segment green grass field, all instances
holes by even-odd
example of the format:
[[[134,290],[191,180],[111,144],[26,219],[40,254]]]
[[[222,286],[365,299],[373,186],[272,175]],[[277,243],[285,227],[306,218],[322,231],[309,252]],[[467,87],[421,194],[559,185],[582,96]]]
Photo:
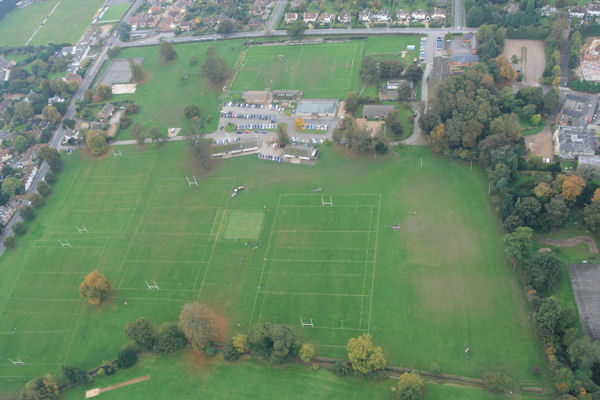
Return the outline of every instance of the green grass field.
[[[343,356],[347,339],[369,331],[383,347],[390,364],[429,370],[435,362],[444,373],[479,376],[488,371],[505,371],[523,384],[545,386],[545,380],[530,374],[531,365],[544,365],[541,352],[527,322],[521,291],[500,247],[502,235],[487,194],[487,181],[483,172],[434,155],[422,148],[403,149],[384,158],[358,160],[330,146],[323,147],[321,159],[313,168],[287,164],[277,165],[250,156],[223,161],[204,179],[189,164],[184,141],[157,147],[122,147],[124,157],[90,160],[77,153],[66,156],[66,167],[46,204],[17,248],[1,258],[0,305],[0,348],[5,358],[20,357],[27,365],[18,368],[0,362],[0,393],[14,392],[29,378],[56,370],[62,362],[91,368],[114,356],[125,341],[123,326],[142,315],[157,323],[175,321],[183,303],[198,300],[212,305],[228,321],[229,333],[247,332],[252,323],[269,322],[290,324],[302,342],[313,342],[321,355]],[[86,306],[76,290],[84,275],[96,267],[114,284],[111,300],[101,307]],[[240,237],[253,234],[259,215],[264,216],[256,247]],[[183,174],[194,174],[200,178],[198,187],[188,186]],[[246,213],[254,217],[252,225],[234,222]],[[245,184],[246,190],[232,200],[232,188]],[[156,281],[161,290],[148,290],[144,281]],[[314,322],[314,329],[300,327],[300,318]],[[311,191],[316,185],[325,188],[324,197]],[[227,239],[229,225],[240,239]],[[79,234],[75,226],[86,226],[89,234]],[[69,240],[71,248],[60,247],[59,240]],[[331,196],[333,207],[321,204]],[[388,227],[393,224],[401,225],[397,231]]]
[[[41,2],[37,2],[22,9],[16,9],[12,11],[0,21],[0,46],[6,46],[15,47],[24,46],[28,40],[45,18],[54,10],[52,14],[33,38],[29,44],[34,45],[46,44],[50,42],[57,43],[68,43],[75,44],[89,25],[93,16],[103,3],[103,0],[48,0]]]
[[[117,100],[130,99],[141,107],[139,113],[130,116],[133,122],[139,122],[149,130],[152,126],[157,126],[165,136],[168,128],[179,127],[186,129],[191,125],[184,117],[184,110],[187,105],[195,104],[200,108],[202,115],[211,115],[211,119],[204,129],[205,133],[216,131],[219,118],[221,88],[209,88],[201,72],[201,66],[204,61],[206,49],[211,45],[215,46],[219,55],[225,59],[232,69],[243,46],[243,41],[239,40],[210,43],[197,43],[177,45],[173,46],[178,54],[178,58],[170,63],[164,63],[159,56],[159,46],[124,49],[118,58],[135,57],[144,57],[143,67],[148,75],[146,82],[138,85],[136,93],[112,96]],[[119,132],[119,139],[130,139],[129,129]],[[192,56],[197,57],[199,61],[194,66],[189,62]],[[184,75],[188,76],[185,82],[181,79]]]
[[[109,6],[108,10],[106,11],[101,20],[102,23],[109,22],[114,22],[120,20],[132,4],[127,4],[123,4],[113,5]]]
[[[174,393],[180,398],[259,399],[359,399],[372,398],[384,400],[392,400],[397,398],[391,389],[396,381],[389,379],[381,381],[351,378],[340,378],[329,372],[322,370],[314,371],[306,367],[297,365],[275,366],[248,360],[240,361],[234,364],[225,363],[217,358],[207,361],[201,364],[188,353],[182,353],[163,357],[146,356],[134,367],[109,377],[98,378],[92,385],[71,390],[63,397],[67,400],[83,399],[85,390],[96,387],[104,387],[142,376],[151,375],[150,380],[134,385],[103,393],[101,398],[109,400],[155,398],[173,398]],[[472,388],[431,384],[426,384],[427,400],[479,400],[502,399],[506,397]],[[516,395],[510,398],[525,400],[530,398]],[[194,379],[189,379],[189,374],[193,374]]]
[[[279,46],[253,46],[248,49],[242,61],[240,70],[231,88],[232,93],[241,93],[245,90],[263,90],[267,88],[274,90],[283,90],[292,89],[303,90],[303,98],[334,98],[343,99],[349,91],[359,92],[361,87],[358,75],[365,44],[365,40],[352,40],[348,42],[294,46],[289,45]]]

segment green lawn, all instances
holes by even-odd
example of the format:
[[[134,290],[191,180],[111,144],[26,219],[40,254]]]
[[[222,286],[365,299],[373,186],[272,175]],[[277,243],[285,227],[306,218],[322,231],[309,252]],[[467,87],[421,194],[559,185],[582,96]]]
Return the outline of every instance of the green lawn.
[[[23,46],[50,12],[58,5],[52,14],[31,41],[31,45],[45,44],[49,42],[58,43],[68,43],[75,44],[89,25],[93,16],[103,3],[103,0],[48,0],[41,2],[37,2],[22,9],[16,9],[12,11],[0,21],[0,46],[12,46],[16,47]]]
[[[106,11],[101,20],[102,23],[107,22],[112,22],[120,20],[132,4],[127,4],[123,4],[113,5],[109,6],[108,10]]]
[[[272,46],[253,46],[248,49],[242,61],[241,67],[231,89],[232,94],[241,94],[244,90],[285,89],[292,89],[303,90],[303,98],[332,98],[343,99],[349,91],[359,92],[361,85],[358,76],[365,44],[365,40],[352,40],[347,42],[319,44],[298,46],[294,45]]]
[[[352,378],[340,378],[325,370],[314,371],[307,367],[296,365],[275,366],[250,360],[239,361],[232,364],[221,361],[219,357],[209,360],[199,361],[186,352],[162,357],[146,356],[133,368],[122,371],[110,377],[102,377],[86,387],[72,389],[63,396],[67,400],[84,398],[85,390],[98,387],[104,387],[142,376],[150,375],[150,380],[104,393],[100,397],[107,400],[155,398],[174,398],[174,393],[179,398],[258,399],[353,399],[360,400],[368,398],[393,400],[397,398],[391,388],[396,384],[395,380],[387,379],[382,381]],[[427,400],[484,400],[505,398],[474,388],[426,384]],[[523,400],[528,398],[516,395],[510,398]],[[193,379],[188,378],[193,373]]]
[[[200,43],[182,44],[173,46],[179,56],[176,60],[168,63],[164,62],[159,58],[159,46],[124,49],[118,58],[135,57],[144,57],[143,67],[148,75],[147,82],[138,85],[136,93],[112,96],[116,100],[130,99],[141,107],[139,113],[130,116],[133,122],[139,122],[148,129],[156,125],[165,135],[168,128],[181,127],[186,134],[191,123],[184,116],[184,110],[187,105],[195,104],[200,108],[202,115],[211,115],[210,122],[205,125],[204,132],[211,132],[216,131],[219,119],[221,88],[208,87],[205,79],[201,72],[201,66],[204,61],[206,49],[212,45],[216,47],[217,53],[225,59],[232,68],[243,46],[243,40],[221,41],[213,43]],[[119,132],[119,139],[130,139],[129,129]],[[197,57],[199,61],[194,66],[189,62],[192,56]],[[188,78],[184,80],[180,79],[187,74]]]
[[[545,381],[530,374],[531,365],[544,365],[540,349],[528,325],[520,288],[500,246],[502,235],[487,193],[487,177],[476,167],[470,174],[466,165],[436,156],[423,148],[407,148],[383,158],[358,160],[331,146],[322,146],[321,160],[313,167],[264,162],[251,155],[220,162],[211,174],[203,178],[189,163],[184,141],[161,146],[121,147],[124,157],[89,160],[78,153],[66,156],[66,167],[46,204],[18,246],[0,259],[0,313],[0,348],[5,357],[18,357],[26,363],[16,375],[14,366],[0,364],[0,393],[13,393],[29,378],[56,370],[62,362],[90,368],[114,356],[125,341],[123,326],[142,315],[157,323],[176,320],[183,303],[198,300],[212,305],[226,320],[230,334],[245,332],[256,322],[289,323],[302,342],[314,342],[320,355],[343,356],[347,339],[369,331],[383,348],[390,364],[428,370],[436,363],[442,372],[478,376],[488,371],[503,371],[525,384],[544,386]],[[77,288],[84,275],[96,267],[113,283],[114,293],[106,305],[91,308],[80,299]],[[226,234],[231,215],[264,215],[256,246],[249,245],[245,239],[228,239]],[[188,186],[183,174],[198,176],[200,186]],[[161,289],[149,291],[144,281],[156,281]],[[236,198],[230,198],[233,187],[247,186]],[[300,319],[314,322],[315,329],[300,327]],[[86,226],[89,234],[79,234],[75,226]],[[69,240],[71,248],[60,247],[58,240]],[[174,386],[185,396],[188,387]],[[321,193],[312,192],[317,185],[326,189]],[[321,205],[331,197],[334,207]],[[393,224],[401,225],[397,231],[388,227]]]

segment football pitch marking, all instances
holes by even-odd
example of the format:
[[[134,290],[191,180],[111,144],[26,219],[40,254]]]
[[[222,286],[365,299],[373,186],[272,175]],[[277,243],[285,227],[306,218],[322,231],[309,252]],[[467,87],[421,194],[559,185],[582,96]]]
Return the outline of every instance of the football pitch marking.
[[[344,321],[340,320],[342,326],[322,326],[312,317],[313,326],[310,328],[365,332],[369,330],[372,310],[376,257],[381,204],[381,194],[361,194],[361,196],[370,196],[376,199],[376,204],[366,205],[345,205],[339,206],[347,208],[369,207],[369,225],[367,230],[344,230],[336,231],[326,230],[322,231],[314,230],[281,230],[277,229],[281,221],[280,207],[284,209],[294,207],[299,209],[307,207],[311,208],[332,206],[334,198],[341,197],[345,195],[328,195],[326,200],[313,194],[301,194],[297,196],[313,196],[317,202],[321,200],[319,205],[281,204],[283,198],[288,200],[295,194],[280,194],[278,201],[265,254],[250,318],[249,329],[254,322],[263,322],[263,311],[268,295],[299,296],[311,296],[361,298],[361,306],[358,327],[344,327]],[[336,273],[268,271],[267,273],[282,276],[290,275],[319,276],[343,276],[351,278],[362,278],[362,290],[358,293],[323,293],[307,291],[297,292],[290,291],[264,290],[262,286],[264,282],[266,266],[268,262],[291,263],[357,263],[365,265],[365,270],[361,274]],[[355,233],[367,235],[367,248],[361,247],[360,250],[366,250],[366,260],[337,260],[325,259],[317,260],[268,258],[274,249],[304,249],[307,253],[318,247],[271,246],[274,233],[298,233],[302,234],[321,233]],[[369,328],[363,328],[364,299],[369,297]],[[259,315],[256,319],[258,298],[261,293],[263,294]],[[371,279],[371,293],[366,293],[368,275]],[[377,209],[377,222],[373,220],[375,216],[373,209]],[[374,263],[371,270],[367,267],[370,263]],[[375,232],[374,244],[371,236]],[[369,257],[371,250],[373,255],[373,259]],[[352,197],[356,195],[346,195]]]

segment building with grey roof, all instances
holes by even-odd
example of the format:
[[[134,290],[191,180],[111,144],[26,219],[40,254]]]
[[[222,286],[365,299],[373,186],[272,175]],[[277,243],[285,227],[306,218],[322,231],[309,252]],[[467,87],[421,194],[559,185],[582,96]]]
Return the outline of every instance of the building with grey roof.
[[[295,115],[299,117],[336,117],[339,104],[339,100],[322,100],[310,99],[308,100],[301,100],[298,104],[296,110]]]
[[[390,105],[364,105],[362,114],[364,118],[376,118],[381,120],[385,118],[389,112],[395,109],[395,107]]]
[[[578,168],[581,166],[587,165],[600,168],[600,156],[596,155],[580,155],[578,158]]]
[[[580,156],[595,155],[596,147],[594,137],[592,132],[584,127],[570,126],[560,126],[555,130],[554,137],[554,152],[559,158],[566,159],[574,159]]]
[[[597,96],[590,96],[579,94],[567,94],[562,107],[562,113],[570,116],[572,120],[572,124],[582,126],[591,123],[594,118],[598,101]]]

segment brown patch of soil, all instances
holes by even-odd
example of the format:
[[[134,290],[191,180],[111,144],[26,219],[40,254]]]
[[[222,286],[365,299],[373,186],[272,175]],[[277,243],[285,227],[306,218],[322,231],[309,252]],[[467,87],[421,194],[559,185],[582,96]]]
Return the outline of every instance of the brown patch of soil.
[[[215,311],[214,313],[213,320],[216,330],[216,343],[225,343],[229,338],[229,321],[226,317],[219,313]]]
[[[566,239],[547,239],[543,238],[538,241],[542,244],[563,247],[573,247],[581,243],[584,243],[588,245],[589,251],[592,254],[598,254],[598,249],[593,239],[587,236],[579,236]]]

